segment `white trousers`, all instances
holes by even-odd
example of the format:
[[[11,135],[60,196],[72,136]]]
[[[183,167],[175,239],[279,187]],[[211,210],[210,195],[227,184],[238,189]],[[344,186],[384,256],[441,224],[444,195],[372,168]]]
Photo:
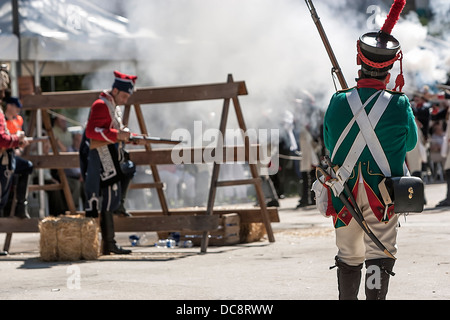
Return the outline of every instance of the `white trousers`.
[[[338,252],[337,256],[345,263],[351,266],[355,266],[360,264],[367,260],[382,258],[387,258],[386,254],[378,248],[374,242],[367,236],[363,230],[353,218],[348,225],[335,229],[336,235],[336,244],[338,248]],[[380,222],[371,210],[365,190],[362,184],[358,188],[356,201],[369,227],[373,233],[381,242],[386,248],[390,252],[395,255],[397,251],[397,244],[396,242],[398,226],[398,215],[394,214],[391,218],[388,223]]]

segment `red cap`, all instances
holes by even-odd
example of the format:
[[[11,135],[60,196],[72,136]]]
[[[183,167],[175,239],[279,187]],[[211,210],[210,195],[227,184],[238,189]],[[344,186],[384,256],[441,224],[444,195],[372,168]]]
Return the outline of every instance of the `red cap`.
[[[117,88],[118,90],[127,92],[132,95],[135,83],[137,79],[137,76],[133,75],[129,75],[122,73],[118,71],[114,71],[115,80],[113,84],[113,88]]]
[[[400,60],[400,73],[397,77],[394,90],[398,88],[401,92],[404,82],[402,67],[402,57],[403,57],[398,40],[391,35],[391,31],[397,22],[406,3],[406,0],[394,0],[384,24],[379,32],[370,32],[361,36],[357,43],[357,48],[358,52],[357,59],[358,64],[362,65],[362,71],[373,76],[385,76],[391,68],[395,61]]]

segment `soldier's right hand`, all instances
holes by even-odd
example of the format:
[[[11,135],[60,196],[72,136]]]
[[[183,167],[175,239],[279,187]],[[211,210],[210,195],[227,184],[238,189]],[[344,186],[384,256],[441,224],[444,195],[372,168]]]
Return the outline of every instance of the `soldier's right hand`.
[[[129,141],[130,136],[130,132],[128,131],[119,130],[117,137],[117,140],[120,141],[125,141],[125,142]]]
[[[27,139],[26,141],[26,136],[24,131],[19,131],[15,134],[18,136],[19,140],[19,147],[23,148],[29,145],[29,141]]]

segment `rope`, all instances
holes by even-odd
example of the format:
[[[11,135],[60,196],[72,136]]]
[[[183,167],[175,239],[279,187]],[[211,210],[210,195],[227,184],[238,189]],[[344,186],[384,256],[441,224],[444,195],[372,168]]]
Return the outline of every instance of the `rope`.
[[[374,68],[378,68],[379,69],[387,67],[391,65],[397,61],[398,60],[402,60],[403,56],[401,49],[398,54],[392,59],[388,61],[384,62],[374,62],[365,57],[362,52],[360,46],[360,40],[358,40],[357,43],[357,47],[358,55],[363,62],[368,65]]]
[[[397,87],[401,92],[405,83],[403,75],[402,64],[403,54],[401,50],[398,53],[394,58],[388,61],[384,62],[374,62],[365,57],[361,50],[360,45],[360,40],[357,41],[357,46],[358,58],[365,64],[371,67],[379,69],[387,67],[393,64],[398,60],[400,61],[400,73],[397,77],[395,82],[395,86],[393,90],[393,91],[397,91]]]

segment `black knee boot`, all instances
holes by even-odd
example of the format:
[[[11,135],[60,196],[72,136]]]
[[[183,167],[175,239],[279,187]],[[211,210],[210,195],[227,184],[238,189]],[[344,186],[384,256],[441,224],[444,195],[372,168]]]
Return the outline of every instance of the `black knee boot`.
[[[361,280],[361,271],[363,264],[355,266],[351,266],[343,262],[336,256],[335,258],[336,262],[335,265],[337,268],[337,273],[339,296],[339,300],[357,300],[358,293]]]
[[[108,255],[112,253],[119,254],[130,254],[131,250],[122,249],[121,247],[116,245],[116,241],[114,239],[115,236],[113,216],[111,212],[101,211],[100,223],[102,238],[102,251],[103,255]]]
[[[450,169],[446,169],[448,170],[445,170],[445,177],[447,185],[447,195],[446,200],[450,202]]]
[[[120,203],[117,209],[113,212],[114,214],[123,216],[127,217],[131,217],[132,215],[128,212],[127,211],[125,207],[125,203],[129,187],[131,180],[131,178],[127,177],[121,181],[121,196]]]
[[[15,216],[21,218],[25,218],[29,219],[30,217],[27,208],[27,197],[28,183],[28,179],[29,175],[27,174],[19,174],[17,181],[16,192],[16,201]]]
[[[390,275],[396,275],[392,272],[395,260],[390,258],[382,258],[380,259],[366,260],[366,270],[367,268],[366,276],[365,291],[367,300],[385,300],[388,290]]]

